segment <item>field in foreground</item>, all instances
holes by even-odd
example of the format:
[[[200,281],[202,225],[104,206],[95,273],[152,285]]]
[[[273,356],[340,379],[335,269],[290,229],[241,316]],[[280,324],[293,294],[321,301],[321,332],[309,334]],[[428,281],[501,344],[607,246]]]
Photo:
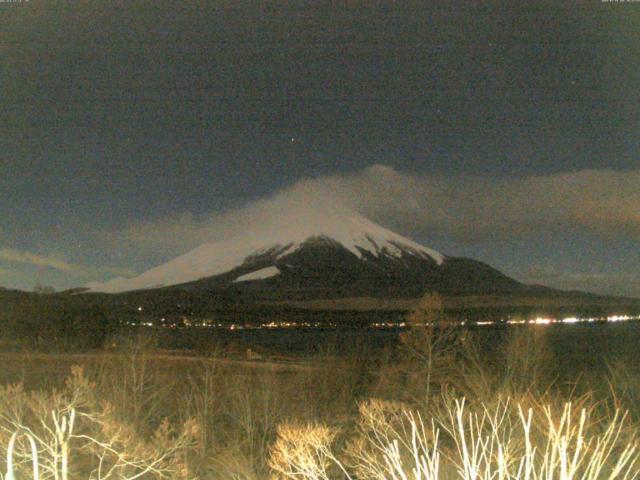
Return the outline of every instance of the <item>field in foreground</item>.
[[[123,479],[146,478],[256,479],[278,478],[317,479],[556,479],[637,478],[639,474],[640,374],[629,332],[611,336],[598,330],[550,329],[536,325],[494,332],[449,327],[436,300],[417,309],[411,321],[432,321],[433,327],[411,328],[391,342],[357,343],[326,342],[318,349],[299,349],[294,357],[283,358],[277,348],[270,352],[264,342],[249,353],[250,344],[232,348],[229,342],[212,343],[198,354],[158,351],[158,338],[141,335],[119,339],[105,353],[73,354],[11,353],[0,355],[0,443],[2,451],[4,478],[33,478],[32,449],[37,452],[38,479]]]

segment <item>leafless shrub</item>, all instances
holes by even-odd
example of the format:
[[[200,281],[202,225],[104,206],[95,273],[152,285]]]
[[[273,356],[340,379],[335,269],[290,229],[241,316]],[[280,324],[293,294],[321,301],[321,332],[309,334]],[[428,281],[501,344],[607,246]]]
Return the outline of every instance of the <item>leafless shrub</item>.
[[[85,377],[82,368],[74,366],[63,390],[47,392],[41,391],[27,392],[20,386],[3,387],[0,391],[0,443],[7,446],[7,478],[15,478],[31,468],[32,472],[36,461],[39,479],[66,480],[70,478],[86,478],[94,480],[123,479],[131,480],[149,475],[159,478],[189,478],[189,469],[183,454],[195,446],[196,428],[194,421],[188,421],[177,431],[167,421],[163,422],[150,438],[144,438],[129,424],[122,422],[114,413],[110,404],[97,400],[95,393],[95,385]]]
[[[122,420],[135,425],[138,430],[148,433],[158,426],[158,422],[163,416],[163,409],[166,404],[175,385],[175,377],[165,374],[160,363],[150,361],[155,351],[156,339],[148,334],[141,333],[135,336],[128,336],[118,339],[115,351],[104,355],[98,370],[94,375],[98,390],[107,396],[114,410],[114,414],[119,416]]]
[[[218,424],[221,430],[218,432],[219,440],[218,444],[221,452],[235,452],[246,464],[243,470],[254,472],[262,478],[268,469],[266,464],[269,447],[275,439],[278,425],[287,419],[287,408],[291,401],[283,395],[284,390],[281,379],[275,373],[269,372],[253,373],[224,376],[221,398],[225,406],[220,412],[221,417]],[[214,463],[220,461],[220,456],[216,452],[213,456]]]
[[[438,432],[432,427],[426,427],[418,413],[408,410],[406,406],[398,403],[379,400],[371,400],[360,404],[356,433],[353,439],[349,442],[345,453],[347,458],[346,462],[356,478],[369,480],[405,478],[410,471],[414,478],[425,478],[434,479],[438,478],[440,455],[437,449],[438,443]]]
[[[401,361],[383,372],[382,379],[386,384],[387,396],[393,398],[398,388],[398,378],[404,379],[403,391],[405,399],[417,405],[423,405],[429,402],[432,395],[437,394],[450,387],[454,381],[451,367],[455,362],[459,339],[459,332],[452,321],[446,316],[441,298],[436,294],[427,294],[420,301],[415,309],[407,318],[408,329],[400,335]],[[379,390],[384,393],[385,388]]]
[[[502,384],[499,388],[506,389],[513,394],[528,392],[543,393],[551,387],[555,380],[554,374],[555,358],[548,344],[546,329],[534,326],[524,326],[510,331],[500,353],[500,359],[504,367],[502,374]]]
[[[593,408],[576,409],[571,403],[564,403],[560,409],[550,405],[542,405],[537,409],[524,407],[507,398],[492,405],[480,405],[478,409],[468,410],[465,399],[458,399],[447,405],[448,417],[425,422],[419,413],[376,401],[361,405],[359,439],[351,444],[350,463],[355,478],[376,480],[397,479],[432,480],[443,478],[458,478],[462,480],[486,480],[501,479],[524,480],[582,480],[613,479],[632,480],[640,475],[640,455],[637,438],[628,434],[626,414],[617,411],[605,422],[592,418]],[[273,450],[270,464],[274,472],[284,478],[313,480],[331,478],[327,473],[331,466],[338,466],[344,478],[352,478],[331,448],[334,437],[324,427],[311,426],[300,428],[283,427]]]
[[[340,463],[334,456],[332,452],[332,444],[337,432],[325,426],[319,425],[305,425],[283,424],[278,428],[277,439],[271,449],[269,463],[275,478],[281,479],[294,478],[313,480],[327,480],[336,478],[330,475],[331,468],[337,466],[345,473]]]

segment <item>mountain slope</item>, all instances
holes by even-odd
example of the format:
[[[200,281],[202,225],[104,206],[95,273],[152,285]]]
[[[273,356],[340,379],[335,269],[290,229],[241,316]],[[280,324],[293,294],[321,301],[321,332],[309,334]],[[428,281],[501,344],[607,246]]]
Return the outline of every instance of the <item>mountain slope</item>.
[[[267,276],[277,276],[281,269],[290,270],[288,259],[308,257],[303,253],[311,246],[327,246],[334,247],[324,252],[330,258],[325,259],[336,268],[340,268],[339,258],[349,263],[356,262],[362,265],[378,263],[378,267],[387,259],[401,260],[409,257],[437,265],[442,265],[446,258],[439,253],[414,242],[359,216],[301,216],[286,224],[267,225],[256,229],[240,237],[220,242],[204,244],[187,253],[131,279],[117,278],[104,283],[92,283],[87,286],[90,291],[112,293],[177,285],[238,271],[244,275],[265,268],[277,266],[278,270],[272,268]],[[232,278],[239,282],[267,278],[256,273],[257,277]]]
[[[357,215],[316,215],[291,216],[278,222],[259,226],[239,237],[220,242],[204,244],[189,252],[131,279],[117,278],[104,283],[94,283],[87,286],[91,292],[117,293],[151,289],[178,289],[199,292],[223,292],[237,298],[275,300],[327,299],[365,296],[405,298],[419,296],[428,290],[448,294],[487,293],[504,293],[521,291],[527,287],[486,264],[472,260],[445,256]]]

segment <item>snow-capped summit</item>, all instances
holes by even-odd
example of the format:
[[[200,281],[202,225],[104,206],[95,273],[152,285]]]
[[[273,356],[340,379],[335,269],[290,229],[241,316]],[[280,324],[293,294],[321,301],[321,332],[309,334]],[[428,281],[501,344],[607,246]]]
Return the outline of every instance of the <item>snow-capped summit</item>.
[[[222,241],[204,244],[164,264],[151,269],[134,278],[118,278],[102,283],[95,282],[86,286],[90,291],[97,292],[114,293],[179,285],[223,275],[227,283],[237,284],[272,279],[286,273],[297,278],[296,283],[318,280],[318,272],[322,271],[322,275],[345,275],[345,271],[350,269],[349,279],[361,276],[353,272],[361,267],[368,271],[385,272],[388,277],[390,269],[407,268],[417,262],[436,269],[445,263],[445,256],[391,231],[357,214],[306,212],[291,213],[274,222],[252,226],[250,231],[237,237]],[[317,260],[310,261],[311,256]]]

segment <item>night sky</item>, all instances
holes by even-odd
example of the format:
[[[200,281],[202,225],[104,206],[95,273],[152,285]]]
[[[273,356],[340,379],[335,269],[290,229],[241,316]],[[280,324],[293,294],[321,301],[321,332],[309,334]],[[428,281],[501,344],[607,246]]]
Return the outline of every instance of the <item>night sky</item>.
[[[239,231],[238,221],[293,205],[319,209],[328,197],[335,198],[384,225],[444,253],[481,259],[518,279],[558,287],[640,297],[640,3],[628,2],[478,2],[349,2],[339,8],[328,2],[155,1],[0,2],[0,286],[30,290],[38,283],[60,289],[142,271],[209,240],[221,239]]]

